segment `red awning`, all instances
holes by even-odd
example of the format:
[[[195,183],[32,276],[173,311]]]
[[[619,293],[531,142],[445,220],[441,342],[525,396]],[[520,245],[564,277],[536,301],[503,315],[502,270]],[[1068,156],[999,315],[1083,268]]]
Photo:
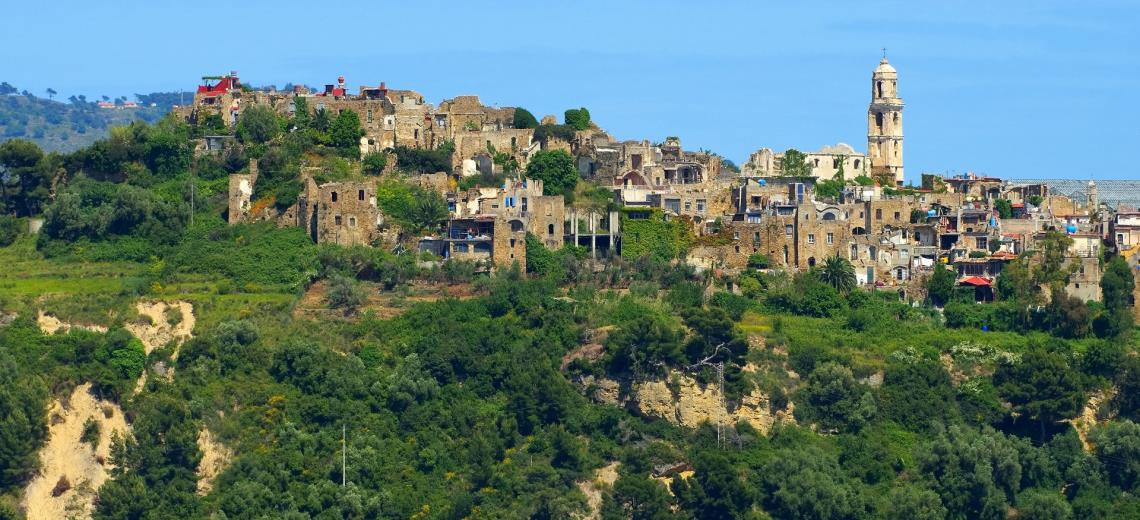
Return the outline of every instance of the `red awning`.
[[[991,286],[991,281],[983,277],[975,276],[970,276],[960,281],[960,284],[966,285],[979,286]]]

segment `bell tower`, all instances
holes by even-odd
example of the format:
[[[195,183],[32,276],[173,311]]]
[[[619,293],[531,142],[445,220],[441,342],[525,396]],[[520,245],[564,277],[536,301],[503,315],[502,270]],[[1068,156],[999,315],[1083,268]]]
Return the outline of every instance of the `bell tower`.
[[[872,94],[868,112],[868,142],[867,153],[871,167],[871,174],[878,178],[893,179],[895,186],[901,186],[904,180],[903,159],[903,140],[902,113],[904,105],[898,94],[896,69],[889,64],[884,51],[884,56],[872,74]]]

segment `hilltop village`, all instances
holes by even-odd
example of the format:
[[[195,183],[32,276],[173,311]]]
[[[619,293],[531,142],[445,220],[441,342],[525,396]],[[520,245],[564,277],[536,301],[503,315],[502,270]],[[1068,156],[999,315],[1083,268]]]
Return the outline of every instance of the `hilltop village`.
[[[673,134],[628,140],[608,134],[584,107],[544,116],[463,96],[431,104],[418,92],[379,85],[351,88],[343,76],[324,86],[252,87],[234,73],[204,78],[194,97],[153,123],[137,120],[72,153],[45,152],[24,138],[0,142],[0,466],[0,518],[641,518],[980,518],[1140,518],[1140,469],[1140,426],[1140,364],[1135,333],[1140,214],[1116,182],[1011,180],[980,174],[905,174],[903,96],[898,72],[885,57],[870,71],[866,145],[834,144],[779,151],[763,142],[740,164]]]
[[[395,150],[448,150],[450,169],[418,175],[418,183],[445,196],[450,214],[444,229],[415,238],[415,247],[442,258],[480,261],[487,269],[525,263],[527,235],[535,237],[550,250],[570,244],[585,248],[598,262],[617,255],[633,258],[650,252],[723,274],[751,267],[804,271],[837,254],[852,263],[859,286],[917,290],[937,263],[953,267],[961,286],[975,287],[978,300],[992,299],[994,282],[1006,265],[1052,232],[1070,237],[1064,259],[1073,272],[1066,292],[1084,301],[1099,301],[1102,249],[1121,252],[1135,267],[1140,236],[1140,212],[1099,203],[1095,183],[1089,181],[1086,200],[1051,193],[1047,184],[1019,184],[970,173],[952,177],[923,174],[920,187],[904,187],[903,108],[898,73],[885,56],[871,73],[865,154],[843,143],[813,152],[758,150],[738,169],[711,152],[685,150],[679,137],[667,137],[659,142],[617,139],[591,122],[585,130],[558,124],[554,116],[545,116],[539,125],[520,125],[516,108],[484,106],[476,96],[462,96],[431,105],[417,91],[392,89],[384,83],[350,92],[343,77],[318,92],[300,85],[287,92],[244,89],[236,73],[213,78],[198,88],[192,105],[174,109],[187,123],[222,122],[232,128],[249,107],[268,106],[280,115],[355,112],[361,124],[360,154],[387,154],[386,173],[396,168]],[[295,204],[285,208],[257,204],[258,161],[251,161],[247,170],[230,176],[228,220],[231,224],[264,220],[305,228],[316,243],[396,245],[396,238],[376,202],[376,176],[319,184],[313,168],[302,172],[303,186]],[[572,157],[580,177],[604,189],[603,203],[581,204],[545,191],[542,180],[525,178],[528,163],[539,151],[562,150]],[[222,154],[232,137],[223,135],[200,138],[195,154]],[[460,180],[503,177],[502,183],[459,189]],[[674,241],[662,241],[661,236],[680,236]]]

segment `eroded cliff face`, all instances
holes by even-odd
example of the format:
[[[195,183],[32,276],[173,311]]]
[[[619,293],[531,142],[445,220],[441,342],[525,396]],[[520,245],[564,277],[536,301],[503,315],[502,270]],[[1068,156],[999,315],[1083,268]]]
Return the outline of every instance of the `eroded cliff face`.
[[[40,470],[25,489],[23,506],[29,519],[91,518],[98,489],[109,478],[110,454],[113,435],[126,436],[131,431],[119,406],[99,399],[91,393],[91,383],[86,383],[75,388],[67,399],[53,401],[49,410],[50,425],[48,439],[40,453]],[[97,435],[87,441],[83,439],[85,428],[89,421],[97,425]]]
[[[765,435],[777,421],[794,422],[792,412],[794,407],[790,402],[786,409],[772,411],[769,398],[757,389],[742,398],[739,405],[730,410],[725,404],[717,385],[703,385],[684,373],[672,371],[668,378],[627,383],[605,378],[586,378],[581,382],[595,401],[616,406],[626,406],[646,417],[660,418],[681,426],[696,428],[702,423],[730,425],[744,421]]]

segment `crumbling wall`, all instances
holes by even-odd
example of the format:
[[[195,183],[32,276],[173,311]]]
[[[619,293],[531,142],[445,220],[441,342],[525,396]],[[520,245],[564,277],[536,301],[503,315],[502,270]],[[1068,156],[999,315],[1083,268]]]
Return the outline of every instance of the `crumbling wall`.
[[[381,215],[377,207],[375,181],[347,182],[328,183],[318,187],[318,196],[316,220],[316,238],[318,243],[333,243],[341,245],[368,245],[380,236],[378,227],[381,222]]]
[[[251,221],[251,215],[253,190],[258,176],[255,162],[251,160],[250,173],[246,174],[233,174],[229,176],[227,220],[229,224],[245,223]]]

